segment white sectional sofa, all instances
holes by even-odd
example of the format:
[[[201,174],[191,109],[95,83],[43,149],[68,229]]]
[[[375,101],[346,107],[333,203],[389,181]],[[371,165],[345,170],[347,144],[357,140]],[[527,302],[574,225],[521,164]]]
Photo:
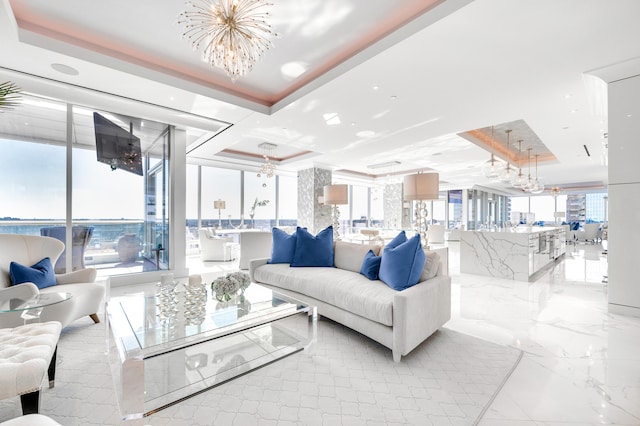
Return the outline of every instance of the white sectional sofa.
[[[444,270],[436,252],[426,252],[427,260],[419,283],[402,291],[394,290],[379,280],[370,280],[360,273],[363,259],[370,248],[376,253],[381,247],[337,241],[334,246],[334,267],[290,267],[288,263],[269,264],[267,258],[251,260],[249,270],[251,281],[318,307],[318,313],[365,335],[391,349],[394,361],[398,362],[451,318],[451,279]],[[435,274],[432,278],[424,279]]]

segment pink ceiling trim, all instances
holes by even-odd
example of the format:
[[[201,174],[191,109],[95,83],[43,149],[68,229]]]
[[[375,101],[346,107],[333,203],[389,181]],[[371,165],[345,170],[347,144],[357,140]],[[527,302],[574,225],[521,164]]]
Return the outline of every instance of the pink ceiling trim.
[[[92,33],[90,29],[71,28],[63,23],[31,12],[21,1],[11,0],[11,6],[19,28],[75,46],[178,78],[209,87],[239,98],[270,107],[347,60],[354,55],[359,53],[446,0],[413,1],[408,3],[400,3],[394,14],[388,16],[386,20],[335,52],[318,66],[312,69],[282,91],[270,94],[257,91],[238,83],[234,84],[225,76],[220,74],[196,72],[189,68],[178,63],[163,60],[131,45],[126,45]]]

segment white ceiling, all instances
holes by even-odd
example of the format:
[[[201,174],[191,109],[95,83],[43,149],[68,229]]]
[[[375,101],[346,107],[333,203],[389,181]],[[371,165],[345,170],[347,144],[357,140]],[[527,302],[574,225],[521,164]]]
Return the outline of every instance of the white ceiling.
[[[277,164],[282,171],[318,166],[366,177],[419,170],[439,171],[443,189],[476,186],[507,188],[484,179],[479,171],[489,152],[461,137],[460,133],[522,120],[557,160],[540,163],[538,173],[548,187],[606,186],[606,86],[589,71],[640,57],[640,2],[634,0],[453,0],[441,1],[273,0],[273,25],[279,36],[252,73],[232,84],[220,70],[208,67],[181,37],[176,15],[185,8],[183,1],[112,0],[108,2],[27,0],[0,0],[0,80],[14,80],[26,91],[132,115],[206,130],[216,135],[204,143],[194,142],[187,148],[189,161],[203,163],[230,158],[218,155],[223,150],[262,154],[258,145],[266,141],[279,146],[272,154],[284,159]],[[280,72],[283,64],[302,61],[309,69],[297,79],[288,79]],[[51,67],[55,62],[76,68],[78,75],[62,74]],[[392,168],[371,169],[366,166],[391,161],[402,163]],[[327,125],[324,114],[339,114],[340,125]],[[392,33],[394,25],[415,17]],[[511,143],[521,138],[513,130]]]

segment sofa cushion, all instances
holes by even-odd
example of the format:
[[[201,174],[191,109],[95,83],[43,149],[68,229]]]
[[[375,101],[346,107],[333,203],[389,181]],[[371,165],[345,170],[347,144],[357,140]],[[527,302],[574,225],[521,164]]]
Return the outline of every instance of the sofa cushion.
[[[379,256],[380,247],[375,245],[352,243],[340,241],[336,241],[334,247],[334,267],[359,273],[360,272],[364,258],[369,251],[373,251],[375,256]]]
[[[366,277],[371,280],[377,280],[379,277],[379,273],[381,258],[381,256],[376,256],[372,250],[369,250],[365,256],[361,266],[360,273]]]
[[[291,268],[285,264],[267,264],[257,267],[254,271],[254,281],[267,283],[272,286],[303,294],[376,322],[389,326],[393,326],[393,304],[394,296],[397,292],[378,280],[371,281],[361,274],[337,268],[322,267],[300,268]]]
[[[410,287],[418,283],[425,263],[425,254],[421,246],[420,235],[418,234],[408,240],[403,230],[399,235],[390,242],[383,250],[379,274],[379,279],[394,289],[400,291]]]
[[[40,289],[56,285],[56,280],[53,266],[49,257],[46,257],[35,264],[29,267],[16,262],[10,262],[10,276],[12,285],[28,282],[32,282]]]
[[[290,234],[278,228],[272,228],[272,250],[271,257],[268,263],[291,263],[292,261],[296,245],[296,232]]]
[[[419,281],[421,282],[432,278],[436,276],[439,267],[440,261],[440,255],[434,251],[426,250],[425,253],[426,258],[424,266],[421,273]]]
[[[320,231],[315,237],[305,229],[298,227],[296,231],[296,242],[294,254],[290,266],[293,267],[330,267],[334,266],[333,228],[332,225]]]

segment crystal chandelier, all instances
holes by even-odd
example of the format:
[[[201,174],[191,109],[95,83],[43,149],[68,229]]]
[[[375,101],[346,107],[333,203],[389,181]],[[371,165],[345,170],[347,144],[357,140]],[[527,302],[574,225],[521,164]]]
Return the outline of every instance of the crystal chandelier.
[[[275,173],[275,167],[271,160],[271,153],[277,146],[277,145],[265,142],[259,145],[259,147],[264,149],[263,158],[265,161],[261,166],[257,173],[258,178],[262,177],[263,175],[269,178],[273,177]],[[267,186],[264,183],[263,186]]]
[[[256,62],[266,50],[273,46],[270,38],[277,35],[272,30],[268,20],[270,13],[262,9],[273,5],[262,0],[195,0],[185,2],[192,9],[179,13],[178,18],[178,24],[186,26],[182,36],[190,41],[194,50],[203,49],[202,59],[213,66],[223,68],[234,83],[241,76],[249,73]]]

